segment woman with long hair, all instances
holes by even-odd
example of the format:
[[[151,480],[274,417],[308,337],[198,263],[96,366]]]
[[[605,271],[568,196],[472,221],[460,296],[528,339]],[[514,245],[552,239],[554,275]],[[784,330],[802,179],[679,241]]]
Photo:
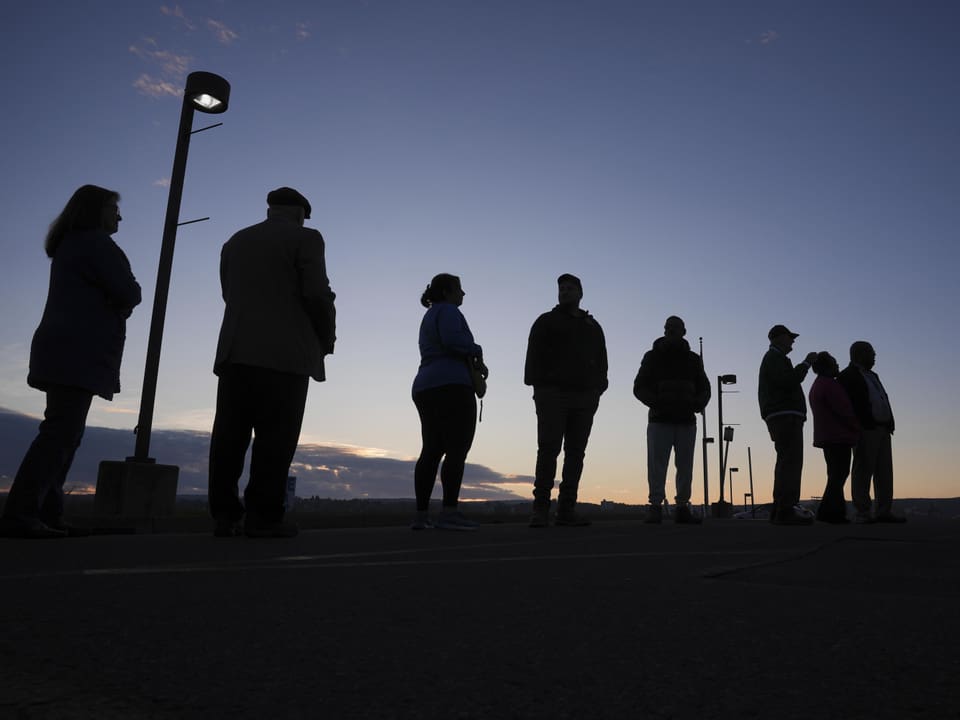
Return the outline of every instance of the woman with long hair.
[[[485,377],[488,371],[482,360],[482,349],[475,341],[465,318],[459,309],[465,296],[459,277],[442,272],[433,278],[421,297],[421,303],[426,309],[419,331],[420,366],[413,383],[413,398],[421,421],[422,449],[415,468],[415,488],[417,515],[411,527],[416,531],[433,527],[449,530],[476,530],[479,524],[464,517],[457,509],[466,458],[474,437],[477,413],[477,406],[469,363],[473,363]],[[442,510],[435,523],[431,522],[428,515],[430,499],[439,467],[443,493]]]
[[[141,300],[141,289],[133,275],[127,257],[112,238],[120,222],[119,193],[92,185],[85,185],[76,190],[46,234],[45,249],[51,263],[49,287],[45,308],[31,345],[28,385],[46,393],[46,410],[37,435],[23,459],[10,490],[0,522],[0,534],[10,537],[47,538],[88,533],[64,523],[63,485],[84,432],[86,419],[94,394],[109,400],[120,390],[119,373],[125,337],[126,320]]]

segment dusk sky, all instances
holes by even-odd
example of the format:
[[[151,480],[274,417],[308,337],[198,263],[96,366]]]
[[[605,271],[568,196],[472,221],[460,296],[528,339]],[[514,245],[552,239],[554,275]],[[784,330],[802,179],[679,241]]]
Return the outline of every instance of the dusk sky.
[[[89,182],[120,191],[123,222],[114,238],[128,255],[145,297],[130,319],[119,395],[111,402],[95,399],[89,424],[132,430],[138,413],[148,331],[183,83],[189,71],[214,71],[233,85],[229,111],[221,116],[196,115],[195,128],[222,121],[224,126],[193,136],[180,219],[211,218],[178,231],[156,406],[155,428],[210,430],[217,388],[212,366],[222,310],[217,270],[221,245],[234,231],[264,219],[266,192],[283,184],[298,188],[314,205],[309,225],[323,232],[338,312],[338,341],[323,384],[311,384],[301,442],[340,445],[361,455],[408,459],[419,453],[419,425],[409,389],[418,364],[419,293],[438,271],[460,274],[466,294],[463,309],[492,373],[470,461],[507,475],[531,476],[537,449],[532,391],[522,383],[525,348],[531,322],[556,303],[557,275],[572,271],[584,284],[583,304],[605,328],[610,360],[610,388],[601,401],[587,453],[581,498],[646,503],[646,410],[630,392],[640,360],[672,313],[684,318],[694,350],[700,336],[715,397],[708,409],[709,434],[717,436],[716,375],[735,372],[738,394],[724,394],[724,416],[738,427],[730,453],[738,499],[745,488],[749,446],[758,501],[770,500],[774,452],[757,407],[757,374],[770,326],[782,322],[799,334],[792,360],[826,349],[846,365],[851,341],[870,340],[898,422],[894,446],[896,496],[955,497],[958,406],[960,169],[960,5],[950,0],[663,1],[373,0],[251,2],[37,1],[8,7],[0,30],[4,231],[0,235],[0,406],[40,417],[45,396],[25,386],[30,339],[43,311],[50,266],[42,248],[45,231],[76,187]],[[822,494],[826,470],[807,423],[803,498]],[[718,499],[715,444],[710,449],[711,500]],[[412,496],[412,476],[397,478],[397,496]],[[699,443],[693,501],[703,498]],[[530,498],[526,482],[510,489]]]

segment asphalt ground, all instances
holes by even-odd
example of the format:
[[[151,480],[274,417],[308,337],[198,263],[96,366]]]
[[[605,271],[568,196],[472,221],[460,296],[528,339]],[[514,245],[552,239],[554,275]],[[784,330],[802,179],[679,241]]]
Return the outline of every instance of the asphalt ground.
[[[588,528],[530,529],[520,524],[485,525],[477,532],[412,531],[402,527],[309,530],[290,540],[217,539],[206,533],[114,535],[60,540],[0,540],[0,718],[955,718],[960,718],[960,571],[960,521],[912,521],[906,525],[775,527],[764,521],[713,520],[699,527],[603,521]]]

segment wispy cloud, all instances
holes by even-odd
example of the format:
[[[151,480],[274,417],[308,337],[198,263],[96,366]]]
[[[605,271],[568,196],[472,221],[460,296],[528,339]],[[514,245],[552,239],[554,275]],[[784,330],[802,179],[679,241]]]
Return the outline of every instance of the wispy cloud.
[[[181,21],[186,28],[191,31],[196,30],[197,26],[188,18],[185,15],[182,9],[179,5],[174,5],[172,8],[163,4],[160,8],[160,12],[167,16],[173,17]]]
[[[215,19],[209,18],[206,22],[207,26],[214,34],[218,42],[224,45],[228,45],[240,37],[239,35],[225,24]]]
[[[158,98],[169,96],[179,97],[182,93],[181,87],[168,81],[145,74],[143,74],[132,84],[140,93],[151,97]]]
[[[760,34],[759,39],[760,44],[764,45],[768,45],[776,42],[779,38],[779,34],[774,30],[767,30]]]
[[[164,50],[159,49],[155,40],[151,38],[145,38],[139,42],[130,46],[129,51],[136,56],[153,64],[158,65],[163,76],[173,79],[179,79],[185,77],[191,58],[185,55],[180,55]]]
[[[308,39],[311,35],[308,24],[304,22],[297,22],[295,28],[295,36],[298,41],[304,41]]]
[[[156,179],[152,184],[153,186],[166,188],[170,186],[170,180],[167,176],[163,178]]]

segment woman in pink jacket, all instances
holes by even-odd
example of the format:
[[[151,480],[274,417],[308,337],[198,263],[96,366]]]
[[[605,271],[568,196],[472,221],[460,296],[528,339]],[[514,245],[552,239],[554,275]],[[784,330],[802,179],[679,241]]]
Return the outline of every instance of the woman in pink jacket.
[[[809,392],[809,401],[813,417],[814,437],[813,445],[823,450],[827,468],[827,483],[816,516],[817,520],[829,523],[847,523],[844,485],[849,474],[853,448],[856,444],[860,433],[860,427],[847,393],[836,379],[840,369],[836,359],[826,352],[820,352],[811,367],[817,376]]]

